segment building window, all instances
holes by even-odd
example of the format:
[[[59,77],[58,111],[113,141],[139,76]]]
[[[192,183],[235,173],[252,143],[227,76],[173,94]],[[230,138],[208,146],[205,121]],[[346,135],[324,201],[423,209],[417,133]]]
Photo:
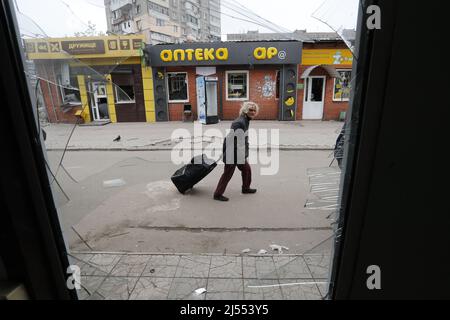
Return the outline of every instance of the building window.
[[[349,101],[351,86],[351,70],[337,70],[341,77],[341,79],[335,78],[334,81],[334,88],[333,101]]]
[[[117,19],[121,17],[121,11],[119,10],[115,10],[114,12],[113,10],[113,15],[114,19]]]
[[[76,75],[71,75],[70,78],[70,83],[66,84],[63,84],[61,75],[57,75],[59,76],[57,77],[60,87],[60,92],[63,103],[64,104],[80,104],[81,102],[80,94],[77,77]]]
[[[131,85],[114,85],[115,89],[115,102],[118,103],[134,103],[135,101],[134,87]]]
[[[226,100],[232,100],[243,101],[249,99],[248,91],[249,85],[249,71],[226,71]]]
[[[150,11],[154,11],[161,14],[168,16],[169,16],[169,9],[163,6],[157,4],[150,1],[148,1],[148,7]]]
[[[174,32],[177,33],[178,33],[178,26],[174,26]]]
[[[168,80],[168,88],[169,102],[189,102],[188,91],[188,82],[187,73],[168,73],[167,82]]]
[[[209,28],[211,32],[220,33],[220,28],[214,26],[210,26]]]
[[[136,23],[137,30],[139,30],[140,31],[142,27],[142,21],[141,20],[137,20]]]
[[[198,25],[198,19],[188,14],[186,16],[187,22],[189,22],[195,25]]]
[[[141,5],[139,4],[137,5],[136,6],[136,14],[139,14],[141,11]]]
[[[167,35],[161,33],[155,32],[151,32],[151,39],[157,41],[162,42],[169,43],[173,41],[171,37]]]
[[[164,26],[165,24],[164,20],[160,19],[156,19],[156,26]]]

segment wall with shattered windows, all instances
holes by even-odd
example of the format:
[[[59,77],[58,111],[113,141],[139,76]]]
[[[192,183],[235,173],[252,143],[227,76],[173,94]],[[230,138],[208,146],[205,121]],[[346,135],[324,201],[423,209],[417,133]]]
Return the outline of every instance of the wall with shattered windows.
[[[125,122],[152,122],[153,104],[151,70],[141,63],[143,37],[138,35],[128,36],[112,36],[100,37],[79,37],[24,39],[27,58],[34,67],[34,73],[28,75],[36,81],[37,92],[41,92],[48,121],[52,123],[72,123],[98,121]]]

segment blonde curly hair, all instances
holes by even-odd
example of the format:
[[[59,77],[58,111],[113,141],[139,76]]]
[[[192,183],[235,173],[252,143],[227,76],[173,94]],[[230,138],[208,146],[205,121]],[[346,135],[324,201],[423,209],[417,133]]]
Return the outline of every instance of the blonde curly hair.
[[[248,113],[251,108],[255,108],[256,109],[256,113],[259,113],[259,105],[257,103],[248,101],[250,102],[245,102],[243,103],[239,112],[240,117],[241,116]]]

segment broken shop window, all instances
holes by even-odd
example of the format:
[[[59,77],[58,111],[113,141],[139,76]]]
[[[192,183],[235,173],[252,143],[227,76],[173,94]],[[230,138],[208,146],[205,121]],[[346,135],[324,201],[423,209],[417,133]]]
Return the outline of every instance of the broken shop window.
[[[17,9],[18,22],[24,49],[27,56],[26,73],[32,92],[39,131],[43,131],[41,144],[47,148],[46,165],[56,204],[62,219],[70,222],[64,232],[73,232],[74,241],[71,248],[94,251],[109,241],[120,241],[122,236],[136,232],[156,232],[167,233],[166,227],[158,225],[167,216],[174,220],[186,198],[173,191],[174,187],[167,176],[146,182],[141,172],[164,172],[165,163],[156,157],[129,156],[119,159],[112,153],[106,160],[86,157],[81,153],[71,156],[77,160],[67,161],[68,151],[81,149],[77,134],[82,126],[98,126],[97,135],[105,134],[102,128],[118,116],[111,107],[112,102],[120,104],[125,115],[135,113],[138,97],[143,92],[130,80],[136,70],[129,66],[140,57],[130,55],[116,56],[103,63],[79,54],[107,49],[116,52],[133,45],[125,36],[110,34],[103,45],[96,41],[63,43],[58,38],[63,37],[47,27],[44,18],[34,19]],[[249,278],[244,281],[245,296],[269,299],[296,297],[311,298],[327,298],[328,278],[332,254],[331,249],[339,235],[336,228],[339,217],[339,194],[340,169],[332,166],[332,161],[329,167],[304,169],[310,189],[307,201],[299,206],[301,213],[299,220],[305,217],[325,221],[319,238],[293,246],[268,239],[264,246],[248,248],[244,241],[237,261],[242,261],[241,269]],[[107,138],[105,146],[109,150],[128,150],[130,145],[147,148],[170,148],[174,142],[171,138],[143,140],[136,137],[128,137],[118,130]],[[249,72],[244,70],[228,71],[222,85],[226,100],[246,100],[250,96]],[[218,294],[202,283],[189,283],[184,277],[178,277],[169,291],[168,297],[201,299],[210,294]],[[65,11],[64,18],[74,25],[76,30],[69,37],[99,36],[92,24],[76,15],[72,9],[76,4],[55,0],[55,11]],[[188,73],[167,73],[168,102],[189,100]],[[277,71],[275,83],[272,74],[261,89],[264,96],[280,96],[280,72]],[[202,226],[190,228],[185,220],[170,229],[195,234],[206,231]],[[341,80],[335,82],[353,90],[357,75],[341,73]],[[320,19],[327,20],[329,7],[334,1],[327,1],[317,13]],[[214,137],[197,136],[186,138],[190,144],[210,142]],[[177,265],[169,264],[162,266],[155,264],[148,272],[153,276],[162,267],[175,272]],[[80,168],[89,163],[94,168],[94,174],[82,174]],[[260,228],[240,228],[236,231],[243,233],[259,232]],[[146,285],[156,288],[160,284],[149,282],[135,285],[144,291]],[[339,153],[331,153],[329,158],[342,160],[343,144]],[[205,194],[205,189],[199,188],[186,197]],[[29,53],[48,55],[45,59],[32,59]],[[70,220],[85,213],[89,213],[78,223]],[[335,27],[351,46],[353,41],[339,29]],[[338,94],[335,87],[335,97],[346,98],[350,91]],[[144,250],[145,246],[138,243],[130,251]],[[127,284],[126,297],[130,297],[133,286]],[[211,228],[207,232],[217,233],[224,228]],[[187,292],[184,296],[175,291],[180,287]],[[204,241],[206,245],[217,242],[215,238]],[[58,130],[51,130],[53,121],[58,124]],[[57,53],[59,59],[46,59]],[[168,245],[160,250],[170,252]],[[89,296],[96,291],[89,288]],[[268,233],[277,228],[266,228]],[[83,138],[95,140],[95,136]],[[293,37],[286,33],[288,40]]]
[[[104,121],[110,121],[111,117],[108,102],[108,96],[120,97],[120,101],[126,103],[134,102],[134,90],[132,86],[117,85],[111,75],[117,70],[122,71],[127,68],[126,63],[132,57],[128,54],[111,60],[109,65],[99,65],[85,59],[79,53],[83,50],[104,50],[102,46],[98,47],[99,42],[86,43],[76,40],[88,36],[97,36],[102,34],[95,30],[95,26],[90,22],[86,22],[74,13],[70,5],[62,1],[56,0],[54,4],[54,10],[63,13],[60,18],[70,20],[75,31],[70,35],[59,35],[57,30],[46,31],[46,19],[38,13],[34,12],[32,19],[29,13],[21,12],[20,3],[15,2],[15,8],[19,31],[25,56],[25,74],[33,91],[32,93],[38,127],[46,141],[53,140],[52,134],[48,135],[45,129],[51,122],[68,124],[59,134],[61,143],[53,153],[54,161],[47,160],[46,165],[48,169],[51,184],[54,189],[58,206],[67,203],[70,197],[59,182],[59,174],[63,171],[64,177],[75,183],[79,183],[64,166],[64,158],[74,132],[79,124],[83,124],[85,120]],[[111,49],[118,48],[122,37],[118,35],[111,35],[108,43]],[[68,36],[72,42],[63,40]],[[113,43],[119,44],[114,48]]]

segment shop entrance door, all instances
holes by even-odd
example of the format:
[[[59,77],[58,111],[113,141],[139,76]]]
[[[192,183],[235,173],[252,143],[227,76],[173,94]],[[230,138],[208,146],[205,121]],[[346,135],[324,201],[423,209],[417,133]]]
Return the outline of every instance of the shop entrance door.
[[[326,77],[324,76],[313,76],[305,79],[305,84],[303,106],[303,120],[322,120],[323,117],[324,103],[325,81]]]
[[[102,82],[93,82],[92,85],[93,99],[91,102],[92,113],[94,121],[105,121],[109,120],[108,104],[107,97],[106,88],[106,84]]]

